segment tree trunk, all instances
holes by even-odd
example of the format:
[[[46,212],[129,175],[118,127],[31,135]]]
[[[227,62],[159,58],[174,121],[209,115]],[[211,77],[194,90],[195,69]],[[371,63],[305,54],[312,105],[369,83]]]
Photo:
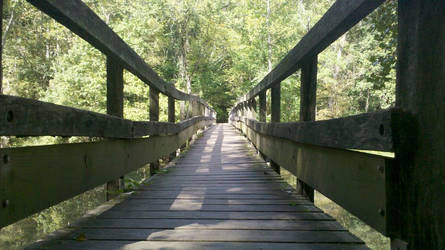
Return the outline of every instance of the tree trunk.
[[[268,63],[268,71],[269,73],[272,69],[272,47],[271,35],[270,28],[270,12],[271,14],[270,5],[270,0],[266,0],[266,8],[267,12],[266,17],[267,35],[268,54],[268,59],[267,57]]]

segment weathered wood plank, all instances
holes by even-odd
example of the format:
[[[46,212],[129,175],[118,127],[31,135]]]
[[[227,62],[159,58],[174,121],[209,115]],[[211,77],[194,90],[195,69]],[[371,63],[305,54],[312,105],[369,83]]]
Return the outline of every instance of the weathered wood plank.
[[[111,209],[98,216],[98,218],[110,218],[146,219],[157,219],[161,218],[168,219],[187,219],[191,218],[200,219],[241,219],[248,220],[252,219],[261,220],[292,220],[296,221],[301,220],[325,221],[334,220],[333,218],[323,213],[317,212],[307,212],[303,213],[287,212],[240,212],[208,211],[122,211]]]
[[[378,156],[343,150],[333,149],[307,145],[276,137],[264,135],[259,133],[247,126],[241,126],[244,132],[256,147],[270,158],[305,182],[349,211],[383,234],[387,234],[386,199],[386,182],[385,178],[386,158]]]
[[[244,200],[251,199],[271,199],[275,200],[290,199],[294,198],[292,195],[281,192],[273,194],[207,194],[204,190],[203,192],[193,191],[192,192],[188,191],[161,191],[153,192],[147,191],[149,192],[139,192],[133,195],[132,198],[151,198],[174,199],[172,198],[181,199],[240,199]]]
[[[230,220],[192,219],[118,219],[112,218],[114,219],[96,219],[88,221],[79,225],[74,225],[74,227],[91,228],[109,228],[150,229],[173,229],[178,230],[198,229],[221,230],[288,230],[311,231],[345,231],[345,229],[335,221],[303,221],[281,220]]]
[[[150,205],[149,207],[143,206],[126,206],[125,203],[120,205],[116,209],[128,211],[199,211],[240,211],[259,212],[263,211],[274,212],[320,212],[322,211],[312,205],[252,205],[208,205],[202,206],[198,205],[194,206],[172,205],[158,204]]]
[[[384,2],[384,0],[337,0],[318,22],[314,26],[301,40],[280,62],[263,80],[246,94],[240,101],[246,101],[256,96],[261,92],[274,86],[292,74],[300,67],[302,62],[318,54],[352,27]]]
[[[134,204],[138,206],[149,206],[153,204],[172,204],[184,206],[191,205],[189,206],[206,205],[264,205],[269,205],[273,204],[282,205],[310,205],[310,202],[305,199],[255,199],[214,199],[206,197],[198,198],[194,197],[186,199],[173,197],[171,198],[145,198],[141,199],[132,199],[125,202],[129,204]]]
[[[258,249],[267,250],[287,250],[291,249],[306,250],[317,250],[321,249],[328,250],[336,250],[340,249],[347,250],[363,250],[368,249],[366,246],[346,243],[345,244],[333,243],[322,243],[316,244],[312,243],[308,244],[300,243],[280,243],[268,242],[264,243],[252,242],[228,242],[210,241],[200,242],[178,241],[166,242],[168,241],[113,241],[91,240],[81,242],[70,240],[72,241],[59,241],[47,246],[49,248],[60,248],[69,250],[73,249],[98,250],[120,249],[133,250],[140,250],[138,249],[151,250],[165,249],[174,250],[206,250],[210,249],[215,250],[227,250],[231,249],[246,250]],[[36,245],[34,249],[44,249],[44,246]]]
[[[199,117],[195,117],[176,124],[161,122],[142,122],[123,119],[116,116],[108,115],[54,104],[35,100],[18,97],[4,95],[0,95],[0,113],[5,114],[4,118],[0,120],[0,135],[7,136],[83,136],[96,137],[119,138],[136,138],[151,135],[169,135],[176,134],[188,127],[199,121],[212,120],[212,118]]]
[[[84,233],[87,239],[114,240],[146,240],[169,241],[209,241],[232,242],[284,242],[307,243],[345,243],[345,242],[358,244],[362,242],[350,233],[341,231],[291,231],[269,230],[199,230],[195,229],[179,230],[133,229],[82,229],[81,233]],[[76,232],[66,237],[71,239],[76,237]]]
[[[165,136],[155,136],[145,139],[103,141],[91,143],[65,144],[46,146],[0,149],[0,156],[8,161],[0,161],[0,182],[5,189],[0,193],[0,200],[8,202],[8,206],[0,210],[0,226],[4,226],[71,197],[81,193],[138,168],[148,163],[167,155],[181,145],[199,129],[207,125],[209,121],[201,121],[175,135]]]
[[[375,112],[334,119],[319,121],[296,122],[284,123],[262,123],[254,120],[244,119],[247,126],[262,134],[287,139],[296,142],[321,146],[336,148],[371,150],[393,152],[394,148],[393,141],[393,130],[398,127],[397,120],[406,118],[403,111],[396,109],[390,109],[388,110]]]

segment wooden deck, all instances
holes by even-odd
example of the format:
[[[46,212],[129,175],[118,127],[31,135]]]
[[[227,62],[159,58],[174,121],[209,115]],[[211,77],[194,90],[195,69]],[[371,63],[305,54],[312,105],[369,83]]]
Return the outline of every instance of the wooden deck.
[[[75,230],[52,242],[49,248],[62,249],[275,249],[367,249],[363,242],[348,232],[333,219],[317,208],[305,198],[295,194],[293,189],[255,155],[254,149],[247,147],[247,141],[231,125],[217,125],[209,129],[173,167],[153,178],[147,185],[124,201],[98,216],[83,223]]]

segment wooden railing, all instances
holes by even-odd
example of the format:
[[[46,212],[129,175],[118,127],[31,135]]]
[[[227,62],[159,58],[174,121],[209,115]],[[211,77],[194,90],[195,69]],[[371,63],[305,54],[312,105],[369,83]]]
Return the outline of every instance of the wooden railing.
[[[154,173],[159,158],[166,157],[173,157],[177,149],[183,146],[197,130],[215,123],[215,111],[199,97],[184,93],[162,79],[115,33],[90,9],[80,0],[61,1],[57,0],[29,0],[29,2],[80,36],[107,56],[107,115],[19,97],[0,95],[0,113],[4,115],[0,122],[0,136],[77,136],[100,137],[109,139],[96,142],[0,149],[0,228],[48,207],[105,183],[109,192],[116,191],[122,187],[118,178],[149,163]],[[144,122],[123,119],[123,72],[124,68],[134,74],[150,87],[150,108],[149,112],[150,121]],[[192,107],[190,118],[175,124],[175,99],[189,102]],[[159,122],[159,92],[168,96],[168,122]]]
[[[388,110],[323,121],[315,121],[316,109],[317,55],[333,42],[384,2],[383,0],[337,0],[318,22],[267,76],[237,102],[231,111],[230,120],[233,125],[241,130],[277,171],[281,166],[298,177],[297,190],[314,200],[314,188],[383,234],[392,238],[391,245],[395,249],[441,249],[445,244],[445,213],[443,207],[445,203],[445,89],[444,85],[445,73],[445,5],[442,1],[398,0],[398,49],[396,107]],[[280,123],[280,82],[301,69],[300,108],[300,122]],[[395,158],[358,152],[350,149],[387,151],[394,152]],[[271,89],[271,123],[266,123],[266,92]],[[258,115],[259,121],[254,120]]]

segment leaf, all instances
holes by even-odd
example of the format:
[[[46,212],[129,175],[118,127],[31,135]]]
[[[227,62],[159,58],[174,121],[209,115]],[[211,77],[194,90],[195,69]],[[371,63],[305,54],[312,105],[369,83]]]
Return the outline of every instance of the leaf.
[[[87,239],[86,235],[84,233],[80,233],[76,238],[75,236],[75,240],[78,241],[86,241]]]

